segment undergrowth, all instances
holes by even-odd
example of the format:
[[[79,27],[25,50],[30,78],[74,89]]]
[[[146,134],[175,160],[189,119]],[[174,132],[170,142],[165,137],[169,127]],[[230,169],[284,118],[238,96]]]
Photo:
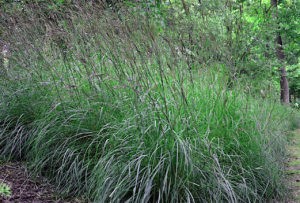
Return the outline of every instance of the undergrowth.
[[[142,16],[136,16],[121,20],[112,13],[83,12],[73,14],[67,12],[65,19],[57,19],[57,31],[50,24],[43,28],[43,16],[37,14],[40,20],[31,21],[30,25],[20,23],[16,32],[11,33],[11,39],[20,42],[15,44],[16,50],[10,58],[10,70],[1,80],[0,117],[0,156],[26,160],[31,170],[50,178],[66,195],[79,195],[96,202],[253,202],[282,197],[286,191],[282,181],[286,139],[285,134],[290,114],[288,110],[270,99],[258,100],[246,93],[237,83],[229,88],[230,74],[222,61],[210,62],[210,58],[190,54],[182,44],[180,31],[174,30],[164,33],[157,31],[154,25]],[[213,55],[212,44],[202,47]],[[35,12],[30,11],[25,16],[36,19]],[[138,22],[129,20],[139,18]],[[212,33],[203,31],[203,35]]]

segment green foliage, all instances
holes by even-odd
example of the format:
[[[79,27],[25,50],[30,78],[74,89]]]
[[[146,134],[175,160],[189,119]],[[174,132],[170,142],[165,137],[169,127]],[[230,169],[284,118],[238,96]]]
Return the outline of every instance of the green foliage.
[[[69,195],[85,195],[87,199],[97,202],[241,202],[261,202],[284,196],[286,191],[282,180],[285,156],[286,132],[290,123],[288,119],[293,111],[276,103],[273,82],[264,82],[277,64],[263,54],[267,36],[262,33],[270,21],[261,18],[251,30],[254,8],[245,8],[246,17],[241,19],[236,5],[228,8],[218,1],[203,1],[203,7],[194,6],[190,10],[191,16],[187,17],[179,6],[172,7],[163,3],[152,15],[145,13],[145,5],[122,8],[116,13],[105,10],[101,12],[89,4],[82,6],[80,10],[61,6],[55,13],[57,17],[45,26],[51,12],[44,7],[39,11],[26,7],[21,11],[17,10],[11,17],[22,17],[25,22],[31,22],[30,26],[26,23],[14,24],[14,29],[6,29],[5,34],[15,50],[10,58],[10,74],[0,81],[1,94],[0,101],[0,156],[27,160],[32,171],[44,175],[57,184],[61,191]],[[258,93],[263,87],[267,94],[265,99],[258,98]],[[241,30],[238,23],[244,26]]]
[[[7,197],[11,196],[11,189],[10,188],[7,184],[3,183],[0,182],[0,197]]]

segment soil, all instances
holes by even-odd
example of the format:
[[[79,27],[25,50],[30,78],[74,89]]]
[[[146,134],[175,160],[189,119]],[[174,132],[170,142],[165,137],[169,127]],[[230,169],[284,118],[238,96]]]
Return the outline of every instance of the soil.
[[[6,163],[4,164],[0,164],[0,183],[4,183],[10,187],[11,191],[11,196],[8,197],[0,196],[0,203],[63,203],[72,202],[72,203],[79,202],[83,202],[76,199],[70,200],[65,200],[61,198],[56,194],[53,186],[46,181],[46,179],[40,177],[32,178],[26,168],[22,163]]]
[[[294,132],[295,136],[293,137],[292,144],[289,148],[290,157],[288,163],[287,169],[286,172],[288,176],[287,177],[287,183],[291,192],[291,198],[286,202],[291,203],[296,203],[300,202],[300,129],[299,129]]]

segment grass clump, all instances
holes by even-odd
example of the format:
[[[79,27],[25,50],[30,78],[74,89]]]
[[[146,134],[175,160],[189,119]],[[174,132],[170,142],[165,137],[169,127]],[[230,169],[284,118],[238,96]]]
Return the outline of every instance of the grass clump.
[[[10,74],[1,80],[0,117],[0,152],[1,156],[27,160],[32,170],[48,177],[57,184],[61,191],[69,195],[83,195],[94,202],[221,202],[262,201],[284,195],[283,176],[283,166],[286,122],[281,119],[287,116],[285,107],[269,101],[258,101],[240,91],[238,85],[228,88],[229,75],[223,62],[201,64],[195,60],[192,65],[190,55],[178,52],[179,40],[176,31],[170,30],[171,36],[156,31],[143,16],[139,16],[140,22],[118,19],[111,13],[88,12],[84,10],[68,14],[65,20],[58,19],[57,23],[66,36],[63,40],[60,36],[51,38],[48,42],[43,42],[44,32],[39,21],[34,21],[33,30],[24,23],[18,26],[27,35],[21,36],[16,33],[10,36],[24,39],[21,45],[16,44],[18,51],[12,56]]]

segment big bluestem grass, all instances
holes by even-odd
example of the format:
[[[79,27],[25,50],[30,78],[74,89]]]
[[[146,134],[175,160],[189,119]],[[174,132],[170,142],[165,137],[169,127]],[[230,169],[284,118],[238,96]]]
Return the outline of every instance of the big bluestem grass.
[[[164,33],[159,33],[147,18],[139,15],[139,22],[132,18],[120,20],[114,13],[98,13],[93,10],[66,13],[65,19],[56,21],[57,25],[48,24],[45,29],[40,26],[44,25],[43,17],[31,22],[30,27],[25,23],[18,26],[11,38],[17,41],[16,50],[10,61],[10,73],[0,81],[2,91],[0,107],[1,114],[0,151],[1,156],[26,160],[31,170],[52,180],[66,195],[81,195],[94,202],[233,202],[249,202],[262,201],[284,195],[285,189],[282,181],[283,175],[283,163],[285,156],[285,133],[288,114],[286,109],[270,100],[258,101],[241,91],[238,86],[227,88],[229,75],[225,65],[221,62],[199,62],[202,56],[192,55],[181,43],[186,43],[174,29]],[[207,47],[207,52],[213,50]]]

